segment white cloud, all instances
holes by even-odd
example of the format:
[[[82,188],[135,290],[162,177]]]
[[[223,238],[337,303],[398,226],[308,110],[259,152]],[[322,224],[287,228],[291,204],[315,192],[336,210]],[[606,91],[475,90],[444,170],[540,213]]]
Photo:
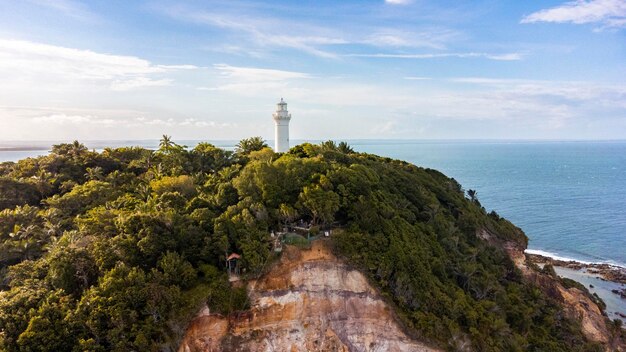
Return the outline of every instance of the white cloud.
[[[504,79],[496,78],[474,77],[457,77],[448,79],[453,82],[464,83],[478,84],[493,85],[510,85],[515,83],[536,82],[538,81],[535,81],[519,79]]]
[[[223,64],[215,64],[214,68],[219,72],[220,80],[216,86],[212,87],[197,87],[196,90],[211,91],[226,91],[252,96],[274,91],[275,92],[286,90],[290,83],[296,80],[307,79],[313,78],[309,74],[300,72],[271,69],[248,67],[240,67]]]
[[[489,54],[484,57],[486,57],[493,60],[504,61],[513,61],[522,60],[523,56],[519,53],[508,53],[504,54]]]
[[[385,0],[385,3],[393,5],[406,5],[411,3],[413,1],[411,0]]]
[[[246,39],[253,41],[256,46],[274,48],[289,48],[299,50],[323,58],[337,58],[335,54],[320,47],[331,45],[344,44],[348,42],[339,36],[329,35],[329,31],[323,28],[307,25],[297,21],[291,21],[264,16],[260,17],[252,17],[238,13],[234,15],[222,13],[199,11],[190,11],[172,8],[164,10],[169,16],[180,20],[194,22],[226,29],[236,33],[246,34]],[[285,34],[285,28],[289,28],[290,34]],[[258,56],[258,52],[252,50],[253,54]]]
[[[572,23],[576,24],[595,23],[599,23],[606,27],[622,27],[626,26],[626,1],[622,0],[576,0],[578,1],[567,2],[560,6],[548,9],[541,10],[525,17],[520,21],[522,23],[550,22],[555,23]]]
[[[0,73],[5,77],[13,77],[17,80],[22,81],[28,79],[32,80],[31,84],[35,87],[43,81],[53,84],[71,81],[92,81],[110,83],[110,87],[115,90],[123,90],[151,86],[160,86],[168,84],[171,80],[162,78],[154,80],[151,76],[161,76],[175,71],[196,69],[196,66],[188,65],[156,65],[147,60],[132,56],[128,56],[98,53],[93,51],[65,47],[20,40],[0,39]]]
[[[31,119],[34,123],[53,124],[63,125],[70,124],[86,124],[107,125],[111,125],[116,123],[116,121],[112,119],[108,118],[99,118],[95,116],[89,115],[69,115],[60,113],[53,114],[35,117]]]
[[[56,112],[30,117],[26,117],[27,121],[35,124],[41,127],[54,128],[58,126],[63,126],[73,128],[77,127],[90,128],[132,128],[152,126],[179,127],[197,127],[201,128],[212,127],[222,128],[237,127],[235,123],[222,123],[210,120],[194,118],[185,118],[181,119],[138,116],[147,114],[143,112],[118,112],[105,110],[99,111],[80,114],[73,113]],[[21,109],[24,110],[38,110],[31,108]],[[0,107],[1,112],[6,107]],[[49,108],[42,108],[42,110],[49,110]]]
[[[451,82],[471,84],[493,87],[501,91],[506,91],[519,95],[530,96],[557,97],[571,101],[594,101],[594,103],[600,103],[604,100],[609,100],[613,102],[609,105],[626,107],[626,104],[619,104],[619,100],[626,100],[626,86],[621,85],[601,84],[583,81],[559,81],[516,79],[500,79],[477,77],[460,77],[450,79]]]
[[[213,90],[225,94],[252,97],[258,100],[270,100],[285,93],[287,99],[299,105],[322,107],[326,110],[367,108],[387,115],[393,111],[419,111],[422,116],[452,120],[508,120],[523,119],[544,121],[558,117],[559,125],[565,125],[568,118],[585,115],[592,111],[602,111],[606,109],[624,109],[626,104],[620,102],[626,101],[626,87],[618,85],[602,85],[589,82],[552,81],[474,77],[462,77],[446,79],[436,79],[418,76],[405,76],[406,84],[397,85],[353,83],[343,78],[333,79],[311,76],[306,73],[235,67],[227,65],[221,65],[215,68],[224,70],[224,83]],[[412,85],[410,81],[420,81],[420,85]],[[468,90],[467,83],[475,86]]]
[[[400,126],[399,125],[397,121],[393,120],[389,121],[383,122],[382,123],[374,125],[374,127],[370,129],[370,132],[374,134],[379,133],[390,135],[396,134],[401,131],[402,127]]]
[[[346,44],[347,41],[337,38],[310,36],[299,36],[277,35],[263,35],[259,38],[264,45],[272,44],[271,45],[286,47],[300,50],[319,57],[328,58],[337,58],[336,54],[330,52],[326,50],[319,49],[317,46],[322,45],[329,45]]]
[[[381,47],[414,47],[412,48],[425,47],[435,49],[444,49],[449,42],[460,37],[460,33],[456,31],[444,28],[431,28],[420,31],[401,30],[393,28],[377,29],[374,33],[359,41],[364,44]]]
[[[288,71],[272,69],[268,69],[248,67],[238,67],[225,64],[215,64],[214,68],[218,70],[224,76],[231,78],[249,81],[283,81],[293,79],[311,78],[309,74],[300,72]]]
[[[413,26],[399,29],[396,25],[383,28],[369,24],[361,24],[357,22],[348,26],[333,27],[325,24],[316,24],[301,20],[292,20],[287,17],[276,17],[266,14],[259,14],[244,5],[242,8],[232,5],[238,10],[230,12],[226,9],[219,12],[215,11],[191,10],[177,7],[160,8],[160,11],[177,20],[221,28],[239,44],[211,46],[210,50],[254,57],[266,57],[276,49],[294,49],[315,56],[328,59],[336,59],[340,56],[333,47],[344,45],[365,45],[381,47],[426,47],[434,49],[444,49],[451,40],[461,37],[460,32],[442,27],[425,28],[416,31]],[[392,4],[407,4],[411,2],[406,0],[393,0]],[[352,17],[338,21],[353,21]]]
[[[457,31],[442,27],[428,28],[418,31],[393,27],[381,28],[369,25],[339,28],[334,28],[264,15],[256,15],[250,14],[243,10],[236,14],[186,10],[168,8],[161,11],[174,18],[179,20],[207,25],[225,29],[238,36],[238,42],[250,41],[253,46],[247,45],[244,50],[238,46],[219,46],[210,49],[239,55],[243,54],[256,58],[266,56],[263,50],[281,48],[294,49],[315,56],[328,59],[336,59],[341,56],[330,49],[334,46],[353,44],[383,47],[426,47],[434,49],[444,49],[451,40],[457,39],[462,35]],[[393,4],[406,4],[410,2],[405,0],[394,0]]]
[[[484,58],[499,61],[516,61],[522,59],[522,55],[518,53],[494,54],[469,52],[467,53],[435,53],[413,54],[378,53],[370,54],[350,54],[344,55],[350,57],[382,58],[409,59],[425,59],[448,58]]]
[[[92,51],[69,48],[25,41],[0,39],[0,68],[13,68],[28,72],[53,72],[67,74],[73,77],[91,79],[110,79],[119,76],[158,73],[164,72],[166,68],[152,65],[149,61],[130,56],[122,56],[96,53]]]
[[[378,46],[382,46],[401,47],[411,46],[410,42],[407,39],[397,35],[384,33],[376,34],[369,37],[365,40],[366,43]]]
[[[183,120],[183,121],[178,124],[181,126],[204,127],[217,127],[224,128],[233,127],[237,127],[237,124],[231,123],[218,123],[214,121],[200,120],[199,120],[195,118],[188,118]]]
[[[117,80],[111,83],[111,89],[115,91],[126,91],[140,88],[166,86],[170,85],[174,81],[171,79],[160,79],[156,80],[145,77],[137,77],[137,78],[122,80]]]
[[[271,113],[274,108],[273,104],[282,94],[286,98],[294,115],[293,126],[294,138],[348,138],[415,137],[421,127],[428,136],[436,130],[439,138],[451,137],[439,127],[423,127],[449,125],[482,126],[512,126],[549,131],[554,136],[562,136],[573,124],[591,122],[608,118],[618,119],[626,117],[626,87],[618,85],[603,85],[590,82],[562,82],[542,80],[465,77],[442,79],[414,76],[392,84],[384,82],[357,83],[346,77],[334,78],[312,76],[301,72],[260,69],[252,67],[239,67],[223,64],[217,67],[217,88],[208,93],[198,93],[196,104],[209,101],[203,108],[195,109],[191,100],[190,108],[196,111],[185,110],[182,114],[157,108],[149,111],[133,110],[86,110],[42,107],[28,111],[20,106],[0,106],[0,138],[47,139],[60,138],[120,138],[156,138],[166,132],[180,138],[240,138],[247,135],[262,135],[271,139]],[[511,135],[503,132],[503,137],[530,137],[534,134]],[[466,138],[485,136],[460,133]],[[221,105],[212,109],[214,102]],[[323,128],[332,125],[332,130]]]

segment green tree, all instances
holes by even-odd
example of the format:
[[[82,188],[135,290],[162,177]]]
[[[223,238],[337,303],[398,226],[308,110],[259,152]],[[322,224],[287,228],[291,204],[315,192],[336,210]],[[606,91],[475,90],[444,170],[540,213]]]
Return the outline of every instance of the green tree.
[[[165,135],[163,135],[162,138],[159,143],[159,151],[167,153],[168,152],[174,149],[177,145],[171,140],[171,136]]]
[[[175,350],[188,322],[205,302],[212,311],[227,314],[248,307],[246,288],[232,289],[223,266],[229,252],[239,253],[247,277],[263,274],[275,257],[269,232],[281,224],[303,217],[320,224],[339,223],[344,228],[331,238],[333,245],[350,266],[361,269],[393,304],[406,327],[441,349],[490,351],[597,351],[599,346],[585,340],[578,321],[569,318],[560,304],[527,280],[503,250],[484,241],[475,234],[487,231],[492,239],[524,249],[528,240],[521,230],[495,213],[487,214],[472,192],[466,196],[460,184],[437,171],[386,158],[354,152],[346,143],[301,144],[284,153],[275,153],[259,139],[242,143],[237,156],[203,142],[190,151],[166,138],[156,153],[140,147],[106,149],[103,153],[89,152],[79,143],[57,145],[50,155],[0,165],[0,202],[9,208],[0,211],[0,350],[127,351]],[[537,270],[541,282],[553,279]],[[610,324],[616,340],[620,326]],[[567,286],[577,284],[560,280]]]
[[[160,195],[167,192],[179,192],[182,196],[190,197],[196,194],[196,186],[192,177],[187,175],[182,175],[178,176],[165,176],[159,179],[152,180],[150,183],[150,187],[155,194]]]
[[[329,141],[322,142],[321,145],[322,148],[328,150],[336,151],[337,149],[337,143],[331,140],[327,140]]]
[[[167,285],[176,285],[183,288],[188,288],[193,286],[197,277],[196,271],[191,264],[176,252],[167,252],[158,262],[157,267],[161,270],[163,283]]]
[[[284,203],[280,205],[279,210],[280,218],[284,225],[293,222],[299,215],[296,209],[291,206],[287,204]]]
[[[15,225],[14,232],[10,233],[9,236],[12,240],[10,244],[11,251],[21,260],[30,260],[38,257],[43,253],[45,246],[49,241],[49,236],[45,233],[41,227],[34,225],[30,225],[23,227],[19,225]],[[10,243],[4,242],[5,246]]]
[[[65,143],[54,145],[52,147],[52,153],[62,156],[66,156],[76,161],[80,160],[88,151],[84,144],[80,143],[80,142],[76,140],[71,143]]]
[[[74,322],[65,319],[71,308],[71,300],[58,291],[53,291],[46,299],[29,320],[28,325],[24,332],[20,334],[17,343],[20,351],[30,352],[41,351],[71,351],[76,343],[76,327]]]
[[[84,249],[80,249],[64,247],[57,247],[51,254],[49,258],[50,264],[47,277],[46,278],[55,289],[61,289],[66,294],[80,297],[83,291],[95,283],[98,276],[98,269],[93,259],[88,251]]]
[[[335,214],[339,208],[339,197],[334,191],[326,191],[318,185],[312,186],[305,186],[299,197],[299,200],[304,208],[308,210],[312,215],[312,220],[313,224],[317,224],[320,220],[322,224],[328,224],[332,222]]]
[[[477,200],[477,191],[475,190],[469,189],[467,192],[468,196],[469,196],[471,201],[476,202]]]
[[[350,154],[354,153],[354,151],[350,145],[347,142],[343,141],[338,144],[337,149],[339,151],[346,154]]]
[[[236,153],[242,155],[246,155],[254,151],[258,151],[269,146],[266,143],[261,137],[257,136],[258,137],[254,137],[243,139],[237,143],[236,148]]]
[[[195,168],[197,171],[205,173],[215,173],[231,163],[231,156],[232,152],[226,151],[209,143],[201,142],[191,151],[194,158]]]
[[[89,180],[103,180],[104,176],[102,167],[96,166],[98,167],[88,168],[86,170],[85,177]]]
[[[40,191],[36,186],[31,183],[17,180],[6,177],[0,177],[0,210],[23,205],[35,205],[39,203],[40,199]]]

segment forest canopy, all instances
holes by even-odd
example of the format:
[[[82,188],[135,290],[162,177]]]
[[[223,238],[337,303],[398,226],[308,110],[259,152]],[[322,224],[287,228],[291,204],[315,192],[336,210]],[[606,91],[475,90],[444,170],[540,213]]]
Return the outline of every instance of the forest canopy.
[[[284,153],[274,153],[260,137],[242,140],[232,152],[204,143],[188,149],[165,135],[158,150],[130,147],[90,151],[79,142],[55,145],[49,155],[0,164],[0,351],[175,351],[191,317],[206,303],[212,311],[226,314],[247,308],[246,290],[231,288],[225,269],[225,259],[232,252],[241,254],[241,268],[249,277],[260,273],[275,256],[270,233],[287,223],[302,220],[319,227],[335,226],[343,230],[333,240],[338,254],[363,271],[397,309],[402,322],[417,336],[451,351],[466,346],[483,351],[589,351],[597,347],[585,341],[578,322],[567,319],[558,306],[537,288],[525,282],[507,255],[479,238],[476,233],[483,228],[502,239],[526,245],[527,238],[516,226],[481,207],[474,191],[469,197],[458,182],[438,172],[392,159],[356,152],[346,143],[301,144]]]

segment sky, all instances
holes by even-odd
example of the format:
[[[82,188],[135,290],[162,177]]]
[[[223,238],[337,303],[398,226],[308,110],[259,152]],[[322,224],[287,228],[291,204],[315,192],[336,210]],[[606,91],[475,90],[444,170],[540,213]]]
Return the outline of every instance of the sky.
[[[176,139],[235,140],[256,135],[273,140],[272,113],[281,97],[290,105],[291,139],[626,139],[626,0],[528,1],[317,0],[283,1],[158,1],[0,0],[0,141],[23,140],[96,140],[157,139],[165,133]]]

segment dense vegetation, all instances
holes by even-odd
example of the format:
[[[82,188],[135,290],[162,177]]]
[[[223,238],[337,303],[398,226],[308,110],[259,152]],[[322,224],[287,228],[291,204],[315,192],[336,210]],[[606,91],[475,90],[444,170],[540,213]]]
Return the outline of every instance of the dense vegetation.
[[[353,264],[363,269],[396,307],[405,324],[419,336],[450,350],[467,349],[486,351],[582,351],[596,348],[584,340],[577,322],[566,319],[559,308],[537,288],[524,283],[520,274],[502,250],[490,246],[476,236],[477,230],[486,229],[503,239],[525,243],[526,238],[520,230],[494,213],[487,214],[471,191],[467,199],[459,183],[436,171],[377,156],[355,152],[345,143],[302,144],[283,154],[276,154],[259,138],[243,139],[234,153],[203,143],[190,150],[164,137],[157,152],[135,147],[89,151],[81,143],[55,145],[50,155],[0,165],[0,349],[10,351],[134,351],[175,350],[191,315],[206,302],[213,312],[227,313],[247,307],[245,291],[230,288],[224,269],[226,256],[232,251],[242,254],[242,268],[248,276],[263,271],[272,257],[270,231],[300,218],[323,227],[333,223],[344,228],[334,239],[337,250]]]

